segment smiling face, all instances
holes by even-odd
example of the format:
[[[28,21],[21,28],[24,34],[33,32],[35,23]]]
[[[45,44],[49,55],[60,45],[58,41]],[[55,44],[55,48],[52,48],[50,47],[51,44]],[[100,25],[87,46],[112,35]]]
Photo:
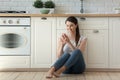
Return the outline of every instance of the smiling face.
[[[79,27],[77,18],[73,16],[71,16],[67,18],[65,22],[67,31],[68,33],[67,32],[68,36],[72,39],[75,38],[76,45],[78,43],[80,36]]]
[[[76,25],[73,23],[69,21],[66,21],[66,28],[68,33],[73,34],[76,32],[77,25]]]

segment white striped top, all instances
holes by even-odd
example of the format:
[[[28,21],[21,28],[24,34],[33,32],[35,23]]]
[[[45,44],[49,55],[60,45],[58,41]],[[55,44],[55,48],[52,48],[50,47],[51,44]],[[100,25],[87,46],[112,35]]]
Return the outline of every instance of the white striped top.
[[[72,51],[68,44],[65,44],[63,48],[63,52],[66,53],[70,53],[70,55]],[[78,42],[77,46],[79,46],[82,40],[86,39],[86,37],[82,36],[81,36]],[[76,45],[75,41],[72,41],[70,40],[73,46],[76,47]]]

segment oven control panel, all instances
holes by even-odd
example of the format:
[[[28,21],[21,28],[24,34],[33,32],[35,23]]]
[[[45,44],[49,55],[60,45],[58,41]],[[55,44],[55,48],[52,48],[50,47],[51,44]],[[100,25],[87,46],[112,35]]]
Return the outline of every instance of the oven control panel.
[[[0,25],[30,25],[30,17],[0,17]]]

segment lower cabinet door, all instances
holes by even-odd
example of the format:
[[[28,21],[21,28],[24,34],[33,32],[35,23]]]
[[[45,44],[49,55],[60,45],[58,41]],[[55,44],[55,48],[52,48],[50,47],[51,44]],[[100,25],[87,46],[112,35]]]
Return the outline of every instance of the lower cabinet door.
[[[109,58],[110,64],[110,68],[113,68],[120,69],[120,17],[111,17],[110,19],[109,26],[110,24],[109,31],[109,52],[110,60]]]
[[[84,55],[87,67],[88,68],[108,68],[108,30],[83,30],[83,35],[87,37],[87,47],[85,53],[82,55]]]
[[[52,64],[52,59],[53,61],[52,57],[53,59],[53,54],[55,54],[52,49],[53,49],[53,45],[51,44],[55,43],[53,39],[54,36],[52,36],[54,31],[53,29],[54,25],[54,18],[50,17],[32,17],[32,27],[31,25],[32,29],[32,33],[31,31],[32,36],[31,38],[32,42],[31,40],[32,43],[31,46],[32,44],[31,48],[32,46],[31,51],[31,67],[34,68],[49,68]]]

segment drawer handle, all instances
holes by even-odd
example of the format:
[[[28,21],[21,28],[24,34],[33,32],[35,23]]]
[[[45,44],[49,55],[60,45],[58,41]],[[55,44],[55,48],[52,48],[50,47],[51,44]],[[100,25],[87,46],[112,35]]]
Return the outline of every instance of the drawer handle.
[[[99,30],[93,30],[93,33],[99,33]]]
[[[81,17],[80,20],[85,21],[87,19],[85,17]]]
[[[43,20],[47,20],[47,18],[45,17],[40,18]]]

